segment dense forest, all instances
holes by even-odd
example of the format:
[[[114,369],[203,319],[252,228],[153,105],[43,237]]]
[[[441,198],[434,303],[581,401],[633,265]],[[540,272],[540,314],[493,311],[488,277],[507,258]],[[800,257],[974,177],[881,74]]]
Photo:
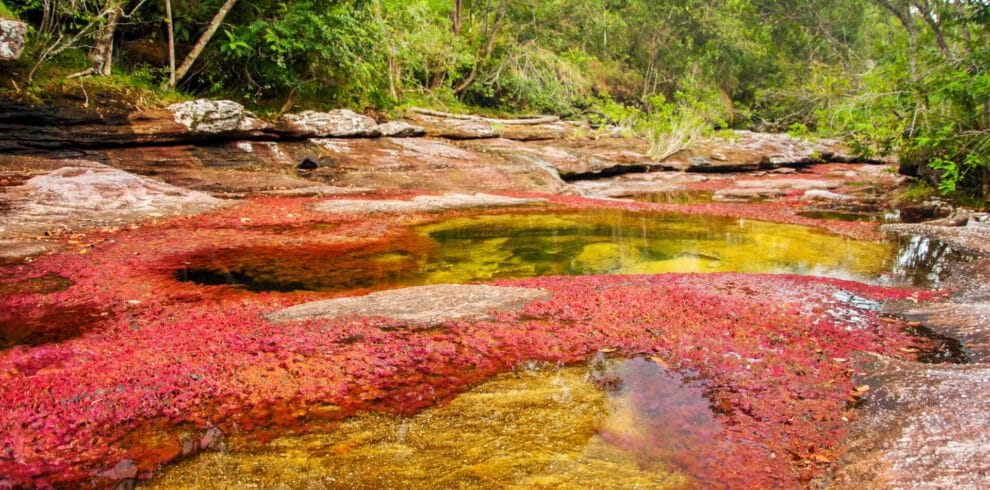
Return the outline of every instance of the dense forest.
[[[346,107],[387,111],[415,105],[496,113],[551,113],[634,130],[653,137],[656,153],[663,153],[664,140],[684,141],[696,133],[722,128],[746,128],[842,136],[865,156],[899,152],[904,161],[927,164],[944,193],[961,185],[986,197],[990,181],[990,6],[986,0],[545,0],[317,0],[282,2],[263,0],[8,0],[0,14],[27,22],[31,28],[28,49],[20,61],[0,65],[0,94],[39,97],[57,85],[104,78],[117,86],[140,87],[157,98],[196,96],[232,98],[271,114],[310,108]]]

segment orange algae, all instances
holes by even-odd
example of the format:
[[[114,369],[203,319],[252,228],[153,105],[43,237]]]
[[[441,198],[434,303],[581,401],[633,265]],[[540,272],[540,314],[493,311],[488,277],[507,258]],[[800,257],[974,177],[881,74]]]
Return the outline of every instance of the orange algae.
[[[843,410],[852,387],[847,366],[837,360],[858,349],[896,355],[911,342],[895,322],[881,322],[876,312],[835,298],[841,290],[875,300],[926,296],[922,293],[818,278],[737,274],[551,277],[497,283],[548,289],[553,299],[483,322],[452,322],[439,329],[421,328],[369,317],[270,324],[262,316],[283,306],[327,295],[308,292],[262,294],[176,282],[174,258],[225,247],[279,241],[283,243],[386,244],[402,241],[405,232],[397,216],[327,216],[307,211],[307,200],[257,200],[231,209],[104,237],[87,255],[57,255],[3,268],[5,273],[31,278],[57,272],[74,283],[66,289],[45,294],[27,291],[2,294],[0,303],[11,318],[23,318],[42,305],[63,312],[77,312],[86,305],[100,304],[99,327],[74,338],[35,347],[17,346],[0,352],[0,485],[79,484],[142,476],[183,453],[208,448],[211,444],[185,444],[182,438],[240,434],[283,428],[297,431],[312,422],[344,417],[364,409],[410,414],[445,401],[481,381],[527,360],[576,363],[604,348],[659,357],[677,373],[694,372],[714,405],[732,455],[726,464],[706,469],[716,481],[759,483],[763,486],[792,487],[823,467],[838,452],[843,433]],[[132,437],[149,426],[165,434],[151,438]],[[272,238],[265,226],[285,226],[286,232]],[[75,323],[68,314],[56,323]],[[833,312],[856,311],[854,318]]]

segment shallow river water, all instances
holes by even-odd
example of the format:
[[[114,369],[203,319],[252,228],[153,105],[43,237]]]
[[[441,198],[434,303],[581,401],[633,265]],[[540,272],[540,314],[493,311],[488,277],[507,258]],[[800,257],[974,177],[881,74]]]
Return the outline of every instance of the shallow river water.
[[[937,279],[938,263],[949,252],[932,243],[901,243],[855,240],[827,233],[812,227],[700,215],[650,214],[615,210],[597,210],[571,213],[487,214],[456,218],[413,228],[401,244],[387,250],[351,251],[344,254],[314,244],[305,247],[226,249],[211,251],[208,256],[191,259],[187,267],[177,272],[178,279],[208,284],[230,284],[256,291],[309,290],[339,292],[361,289],[377,290],[424,284],[459,283],[553,275],[607,274],[651,274],[673,272],[722,272],[791,273],[839,278],[879,284],[929,285]]]

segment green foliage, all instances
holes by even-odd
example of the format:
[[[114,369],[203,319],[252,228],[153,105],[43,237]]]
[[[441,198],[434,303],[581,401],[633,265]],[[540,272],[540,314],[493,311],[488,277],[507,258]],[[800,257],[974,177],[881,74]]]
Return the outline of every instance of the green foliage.
[[[13,12],[5,5],[3,1],[0,1],[0,17],[5,18],[16,18]]]
[[[911,185],[898,195],[897,198],[902,201],[913,202],[922,202],[930,199],[936,196],[937,190],[925,181],[914,181]]]
[[[920,176],[929,178],[944,196],[963,186],[984,194],[988,191],[986,181],[990,164],[990,56],[986,47],[987,28],[986,5],[980,2],[954,2],[946,0],[926,3],[934,13],[926,20],[920,10],[888,3],[884,14],[891,15],[876,31],[875,43],[870,50],[876,57],[866,71],[840,92],[835,104],[820,109],[820,125],[845,136],[858,152],[867,156],[900,152],[901,162],[916,170]]]
[[[253,2],[246,11],[239,12],[239,18],[251,18],[250,22],[234,25],[226,29],[220,42],[216,43],[217,56],[213,59],[210,71],[216,74],[207,90],[234,91],[246,99],[258,102],[296,96],[320,106],[351,105],[389,105],[382,78],[377,68],[381,65],[381,53],[375,49],[383,35],[382,27],[371,14],[366,2],[337,2],[316,0],[311,2],[273,3]]]
[[[706,119],[703,106],[680,105],[666,101],[662,95],[656,95],[650,101],[651,112],[645,124],[647,128],[647,137],[649,144],[648,155],[655,160],[662,160],[675,153],[689,146],[692,142],[711,131],[711,125]]]

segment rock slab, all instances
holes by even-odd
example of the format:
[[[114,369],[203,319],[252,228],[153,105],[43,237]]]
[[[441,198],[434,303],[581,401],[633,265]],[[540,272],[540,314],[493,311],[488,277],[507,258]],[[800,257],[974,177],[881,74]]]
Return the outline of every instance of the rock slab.
[[[268,320],[275,322],[324,318],[332,318],[352,315],[382,317],[405,322],[432,325],[463,318],[486,319],[493,310],[515,310],[530,302],[549,299],[549,293],[540,289],[478,285],[461,285],[443,284],[439,285],[422,286],[372,293],[364,296],[315,301],[291,307],[269,315]]]
[[[81,160],[47,174],[31,178],[22,185],[8,188],[9,208],[0,218],[0,237],[39,233],[51,228],[74,229],[87,226],[119,225],[179,214],[202,212],[222,206],[222,201],[200,192],[184,189],[126,172],[98,163]]]

